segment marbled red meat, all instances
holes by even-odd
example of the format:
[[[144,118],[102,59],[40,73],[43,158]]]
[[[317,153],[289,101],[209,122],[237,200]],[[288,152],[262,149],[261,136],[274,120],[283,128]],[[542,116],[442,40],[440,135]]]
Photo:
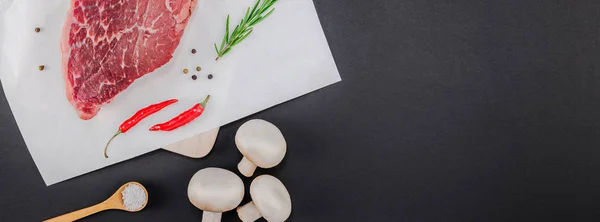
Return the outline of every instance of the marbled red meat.
[[[129,86],[137,79],[151,72],[167,63],[178,45],[188,22],[196,5],[197,0],[72,0],[62,35],[61,43],[63,76],[65,81],[67,98],[76,110],[81,119],[90,119],[95,116],[104,104],[111,102],[114,97]]]

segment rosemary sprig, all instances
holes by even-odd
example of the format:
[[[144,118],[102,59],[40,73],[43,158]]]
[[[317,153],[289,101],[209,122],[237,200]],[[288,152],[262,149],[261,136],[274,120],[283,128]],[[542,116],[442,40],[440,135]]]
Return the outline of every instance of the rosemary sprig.
[[[218,56],[214,59],[217,60],[222,57],[226,54],[236,45],[242,41],[246,38],[251,34],[253,30],[253,26],[260,22],[272,14],[275,9],[270,7],[278,0],[257,0],[256,4],[252,7],[248,7],[245,15],[240,22],[230,34],[229,30],[230,16],[227,16],[226,25],[226,31],[221,44],[219,48],[215,42],[214,46]]]

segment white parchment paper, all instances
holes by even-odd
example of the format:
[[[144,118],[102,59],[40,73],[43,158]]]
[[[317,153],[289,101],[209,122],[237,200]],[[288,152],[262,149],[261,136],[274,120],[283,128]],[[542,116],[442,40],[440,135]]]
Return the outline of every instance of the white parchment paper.
[[[327,41],[323,31],[312,0],[279,0],[276,4],[276,11],[267,19],[261,22],[251,36],[231,54],[239,53],[234,56],[251,57],[256,59],[243,62],[235,60],[236,66],[232,68],[236,74],[231,83],[222,119],[223,125],[268,108],[340,81],[341,79]],[[253,4],[253,0],[233,0],[234,4]],[[231,13],[238,10],[232,8]]]
[[[224,59],[214,62],[215,53],[212,44],[222,39],[226,14],[231,14],[233,21],[239,21],[246,8],[253,4],[255,0],[212,0],[200,1],[173,59],[163,67],[137,80],[127,89],[119,94],[90,121],[80,120],[66,99],[60,65],[59,39],[69,4],[69,0],[0,0],[0,20],[0,80],[24,140],[45,182],[49,185],[117,163],[222,125],[333,83],[338,82],[340,78],[311,0],[281,0],[275,5],[276,10],[270,18],[257,25],[253,34],[229,53]],[[116,130],[120,123],[140,108],[171,98],[178,98],[179,102],[148,118],[130,131],[114,140],[109,151],[111,158],[105,159],[102,154],[105,143]],[[204,115],[189,125],[169,133],[148,132],[148,128],[153,124],[167,120],[204,98],[208,93],[212,97]],[[182,68],[188,68],[191,74],[183,75]],[[195,73],[199,78],[195,82],[189,77]],[[44,72],[37,70],[39,65],[46,65]],[[35,33],[33,29],[40,26],[43,32]],[[204,69],[200,72],[194,71],[198,64]],[[199,52],[193,55],[189,52],[193,47]],[[215,76],[211,81],[205,77],[211,73]]]

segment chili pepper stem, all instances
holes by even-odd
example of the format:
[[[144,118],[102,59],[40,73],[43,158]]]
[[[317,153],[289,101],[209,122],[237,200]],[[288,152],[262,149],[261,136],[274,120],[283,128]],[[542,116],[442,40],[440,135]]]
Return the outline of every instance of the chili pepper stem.
[[[207,106],[206,105],[210,98],[210,95],[208,95],[203,102],[200,103],[200,104],[203,108]]]
[[[108,158],[107,151],[108,148],[110,143],[111,143],[114,138],[122,133],[123,132],[119,129],[110,139],[107,143],[104,150],[104,154],[105,158]]]

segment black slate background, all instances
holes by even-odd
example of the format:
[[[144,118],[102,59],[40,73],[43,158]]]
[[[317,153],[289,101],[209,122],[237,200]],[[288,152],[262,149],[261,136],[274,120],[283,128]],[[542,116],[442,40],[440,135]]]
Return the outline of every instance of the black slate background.
[[[333,1],[316,0],[315,5],[344,81],[223,127],[213,152],[205,159],[190,159],[163,151],[156,151],[138,158],[49,187],[45,186],[24,143],[5,99],[0,99],[0,221],[39,221],[101,201],[125,182],[134,180],[143,183],[150,191],[150,203],[146,209],[136,214],[112,211],[89,217],[83,221],[200,221],[202,212],[188,202],[186,192],[188,180],[197,170],[211,165],[234,170],[240,157],[232,139],[240,124],[251,118],[262,118],[277,124],[286,136],[289,147],[284,163],[274,169],[257,171],[275,175],[287,185],[293,200],[293,212],[289,221],[600,221],[600,1],[513,0],[453,1],[431,0],[355,0]],[[239,221],[232,212],[224,214],[223,221]]]

